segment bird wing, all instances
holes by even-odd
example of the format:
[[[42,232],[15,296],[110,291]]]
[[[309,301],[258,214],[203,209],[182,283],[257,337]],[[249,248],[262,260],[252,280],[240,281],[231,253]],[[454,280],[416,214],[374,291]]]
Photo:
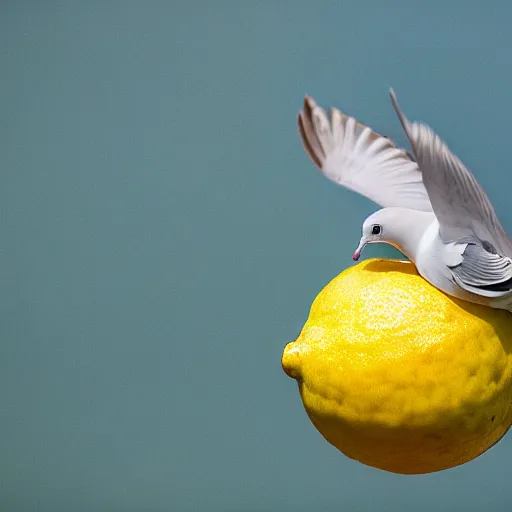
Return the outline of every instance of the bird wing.
[[[462,261],[458,264],[450,269],[455,281],[464,289],[470,292],[480,295],[490,297],[498,297],[506,295],[512,291],[512,262],[511,258],[501,256],[495,252],[495,248],[489,245],[482,245],[477,241],[474,243],[468,243],[462,255]]]
[[[422,211],[432,211],[432,207],[417,164],[405,150],[398,148],[389,138],[379,135],[371,129],[336,109],[332,109],[330,121],[324,110],[316,104],[313,99],[306,97],[298,118],[299,130],[305,150],[313,162],[327,178],[370,199],[383,207],[402,207]]]
[[[444,243],[456,242],[468,237],[475,236],[482,242],[490,242],[502,256],[512,256],[512,243],[501,224],[489,199],[470,171],[429,126],[418,122],[409,122],[399,106],[394,92],[390,90],[390,95],[395,110],[410,142],[435,214],[440,224],[440,236]]]

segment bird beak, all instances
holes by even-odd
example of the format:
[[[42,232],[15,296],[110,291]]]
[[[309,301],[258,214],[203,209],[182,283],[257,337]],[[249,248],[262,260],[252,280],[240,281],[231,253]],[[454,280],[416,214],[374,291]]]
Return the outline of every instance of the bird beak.
[[[360,257],[361,253],[365,246],[367,242],[366,241],[364,238],[361,238],[360,242],[353,255],[353,259],[354,261],[358,261]]]

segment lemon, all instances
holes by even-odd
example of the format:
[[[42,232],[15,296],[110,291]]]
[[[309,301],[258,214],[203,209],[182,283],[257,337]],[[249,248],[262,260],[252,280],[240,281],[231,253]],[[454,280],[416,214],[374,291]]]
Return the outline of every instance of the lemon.
[[[282,358],[283,369],[291,377],[297,380],[302,401],[309,418],[324,438],[347,456],[370,466],[401,474],[422,474],[447,469],[470,461],[494,445],[510,428],[512,417],[512,315],[507,312],[469,303],[449,297],[432,286],[418,275],[414,265],[408,262],[372,259],[364,261],[341,273],[324,288],[313,302],[308,319],[297,340],[286,345]]]

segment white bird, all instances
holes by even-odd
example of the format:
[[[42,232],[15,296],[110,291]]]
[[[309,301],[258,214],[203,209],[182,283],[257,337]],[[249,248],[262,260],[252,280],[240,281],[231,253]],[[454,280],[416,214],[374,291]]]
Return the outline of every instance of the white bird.
[[[306,97],[298,118],[301,139],[310,158],[326,177],[338,184],[364,195],[382,207],[364,221],[361,239],[353,257],[357,261],[365,245],[372,243],[386,243],[395,247],[416,265],[419,274],[434,286],[451,296],[496,308],[512,311],[512,243],[499,221],[489,199],[472,174],[430,127],[422,123],[408,121],[398,105],[394,92],[390,90],[392,103],[412,147],[412,155],[394,144],[390,139],[379,134],[336,109],[332,109],[330,118],[310,97]]]

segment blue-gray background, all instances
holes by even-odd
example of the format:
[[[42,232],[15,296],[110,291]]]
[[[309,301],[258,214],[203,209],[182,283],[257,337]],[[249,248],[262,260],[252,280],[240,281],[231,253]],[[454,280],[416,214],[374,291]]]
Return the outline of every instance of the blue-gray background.
[[[296,130],[296,114],[306,92],[326,106],[335,105],[404,143],[386,92],[393,85],[408,115],[431,123],[473,169],[490,195],[506,227],[511,230],[510,175],[512,8],[504,2],[481,8],[433,1],[400,7],[381,2],[299,1],[121,2],[32,2],[3,0],[0,9],[1,308],[0,343],[0,510],[5,511],[399,511],[510,510],[512,441],[509,436],[482,457],[462,467],[432,475],[403,478],[350,461],[325,442],[305,417],[295,383],[283,374],[279,361],[285,343],[295,338],[319,289],[349,264],[363,218],[375,209],[373,204],[328,182],[315,170],[302,149]],[[395,254],[372,246],[365,255]]]

